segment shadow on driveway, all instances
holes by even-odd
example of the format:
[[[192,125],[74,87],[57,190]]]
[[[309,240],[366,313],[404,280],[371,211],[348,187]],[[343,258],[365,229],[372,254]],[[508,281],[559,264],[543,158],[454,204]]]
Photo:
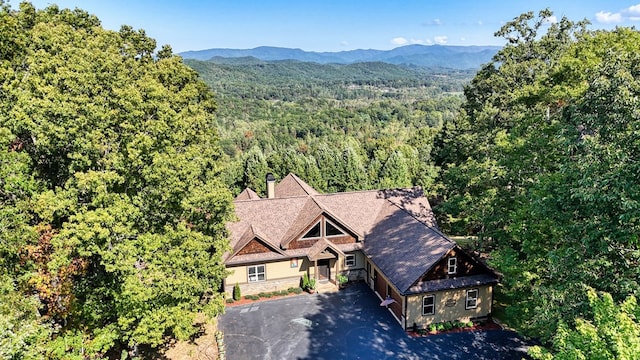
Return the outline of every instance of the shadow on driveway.
[[[392,315],[384,307],[380,307],[378,297],[363,283],[356,283],[344,290],[333,293],[298,296],[228,308],[226,313],[220,319],[219,326],[225,334],[228,359],[296,359],[300,360],[331,359],[518,359],[526,358],[527,344],[514,332],[498,330],[463,332],[416,338],[407,335]]]

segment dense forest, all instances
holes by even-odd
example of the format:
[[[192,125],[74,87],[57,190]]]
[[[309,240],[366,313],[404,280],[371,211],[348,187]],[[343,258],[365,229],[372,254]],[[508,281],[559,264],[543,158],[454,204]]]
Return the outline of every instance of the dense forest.
[[[322,192],[421,186],[428,192],[444,233],[473,237],[472,251],[482,252],[504,278],[496,294],[497,316],[522,334],[539,340],[542,345],[529,351],[535,359],[639,359],[640,349],[640,248],[640,182],[640,32],[631,28],[591,32],[585,23],[565,19],[549,24],[550,11],[523,14],[496,31],[507,43],[480,71],[430,69],[373,62],[347,65],[244,59],[181,60],[167,45],[160,49],[143,31],[124,26],[118,32],[102,29],[99,19],[80,10],[62,10],[53,5],[41,11],[24,2],[17,11],[0,1],[0,348],[0,359],[79,359],[129,356],[141,348],[156,348],[173,339],[187,339],[197,334],[196,313],[211,320],[225,308],[218,287],[225,274],[220,258],[227,249],[225,222],[232,218],[232,197],[247,186],[264,193],[264,175],[270,171],[280,178],[292,171]]]
[[[253,59],[215,59],[206,62],[193,60],[186,61],[214,91],[219,105],[216,118],[224,152],[229,157],[226,181],[236,194],[247,186],[261,193],[264,189],[264,174],[270,171],[281,178],[292,171],[321,191],[341,191],[421,185],[429,189],[438,173],[431,156],[434,136],[444,123],[454,120],[462,103],[462,87],[474,76],[472,71],[437,70],[378,63],[362,63],[346,65],[309,63],[293,61],[264,62]]]
[[[125,26],[118,32],[103,30],[98,19],[80,10],[61,10],[55,6],[36,11],[32,5],[23,2],[17,11],[0,2],[0,269],[0,359],[66,359],[123,358],[146,346],[157,347],[172,338],[187,339],[201,331],[194,323],[198,313],[207,321],[224,310],[223,296],[216,291],[226,272],[220,258],[228,246],[225,223],[232,215],[231,194],[220,180],[221,154],[214,122],[215,103],[210,89],[167,46],[156,52],[156,42],[141,32]]]

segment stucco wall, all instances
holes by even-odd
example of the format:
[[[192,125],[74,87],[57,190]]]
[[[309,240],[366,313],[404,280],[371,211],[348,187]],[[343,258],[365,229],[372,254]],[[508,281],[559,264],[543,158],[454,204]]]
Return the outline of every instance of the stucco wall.
[[[257,282],[248,283],[247,265],[234,266],[226,268],[232,273],[225,280],[225,290],[229,296],[232,294],[233,287],[237,282],[241,289],[241,294],[244,295],[256,294],[262,292],[281,290],[291,287],[296,287],[300,285],[300,279],[306,271],[310,277],[315,277],[315,271],[314,263],[310,261],[306,258],[298,258],[298,267],[292,269],[290,260],[266,263],[257,263],[251,265],[266,265],[265,276],[266,280]],[[351,253],[356,255],[356,265],[348,267],[344,265],[344,257],[340,256],[337,260],[332,259],[330,262],[330,277],[332,281],[335,281],[337,274],[344,274],[348,276],[351,281],[364,279],[365,255],[360,251],[356,251]]]
[[[492,290],[491,286],[470,287],[469,289],[478,289],[478,294],[477,307],[473,309],[465,309],[466,297],[466,289],[459,289],[409,296],[407,300],[408,304],[407,309],[407,326],[412,327],[414,322],[420,327],[425,327],[430,324],[456,320],[468,320],[472,318],[484,317],[489,315],[491,311]],[[422,300],[424,295],[435,295],[435,315],[422,315]]]
[[[364,254],[360,251],[345,253],[345,255],[351,254],[355,254],[355,265],[351,266],[346,266],[344,257],[340,256],[338,263],[338,273],[343,274],[348,277],[350,281],[363,280],[364,278],[364,272],[366,260]]]

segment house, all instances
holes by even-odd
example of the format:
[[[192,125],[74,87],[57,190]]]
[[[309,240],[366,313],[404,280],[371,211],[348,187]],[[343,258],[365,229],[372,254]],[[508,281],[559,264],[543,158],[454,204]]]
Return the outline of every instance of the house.
[[[482,318],[491,315],[493,287],[499,279],[496,273],[466,252],[439,231],[429,203],[419,188],[322,194],[291,173],[278,183],[270,173],[267,177],[267,198],[260,198],[253,190],[245,189],[234,201],[238,221],[229,224],[232,250],[225,255],[224,261],[230,273],[224,284],[225,291],[230,292],[235,284],[239,284],[243,295],[298,286],[304,272],[320,281],[335,282],[338,275],[343,274],[354,280],[364,280],[380,299],[394,299],[388,307],[403,329],[447,321]]]

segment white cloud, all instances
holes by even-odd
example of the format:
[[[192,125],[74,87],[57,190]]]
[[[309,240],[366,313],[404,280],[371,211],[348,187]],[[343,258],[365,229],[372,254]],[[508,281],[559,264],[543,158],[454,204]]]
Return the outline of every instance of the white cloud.
[[[420,39],[413,39],[413,37],[410,41],[411,44],[424,44],[425,42],[424,40]]]
[[[477,23],[477,25],[482,26],[484,25],[483,21],[479,20]]]
[[[640,4],[636,4],[615,13],[607,11],[601,11],[595,14],[596,20],[597,22],[607,24],[616,23],[620,23],[626,21],[631,21],[635,22],[640,21]]]
[[[349,44],[349,42],[347,41],[341,41],[340,44],[342,46],[348,46]]]
[[[609,12],[601,11],[597,13],[596,14],[596,20],[601,23],[617,23],[622,22],[622,17],[621,13],[613,13]]]
[[[630,17],[634,15],[640,15],[640,4],[635,5],[631,6],[624,11],[630,15]]]
[[[408,43],[408,41],[406,38],[402,37],[396,37],[391,40],[391,44],[392,43],[396,45],[403,45]]]
[[[435,36],[434,39],[435,43],[440,44],[442,45],[447,43],[448,41],[448,37],[446,36]]]

